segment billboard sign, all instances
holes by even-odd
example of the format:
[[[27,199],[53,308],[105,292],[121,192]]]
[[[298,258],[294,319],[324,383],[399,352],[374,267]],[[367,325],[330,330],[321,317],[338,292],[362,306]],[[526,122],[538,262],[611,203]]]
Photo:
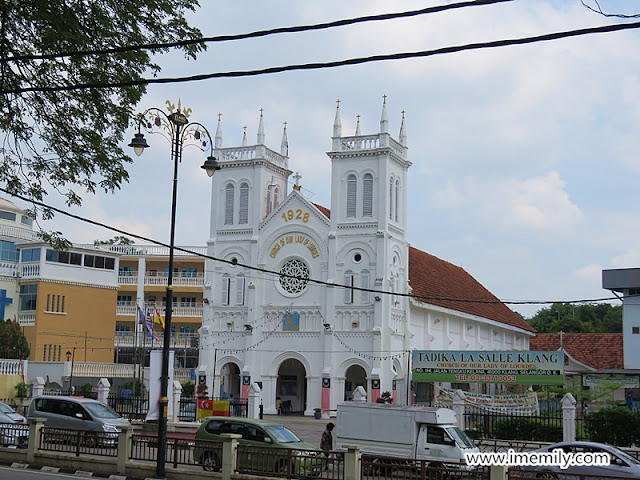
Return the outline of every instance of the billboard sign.
[[[485,383],[506,384],[523,384],[562,385],[564,381],[564,353],[555,351],[423,351],[414,350],[412,354],[413,372],[413,381],[424,382]]]

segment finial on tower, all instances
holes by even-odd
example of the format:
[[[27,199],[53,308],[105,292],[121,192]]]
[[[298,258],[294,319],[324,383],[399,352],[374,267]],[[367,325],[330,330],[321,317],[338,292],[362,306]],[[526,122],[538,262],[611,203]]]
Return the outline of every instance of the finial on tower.
[[[333,130],[333,137],[341,137],[342,135],[342,130],[340,114],[340,101],[338,98],[337,103],[336,113],[335,116]]]
[[[386,98],[387,98],[386,94],[384,95],[383,96],[383,105],[381,118],[380,123],[380,133],[388,133],[388,118],[386,108]]]
[[[357,117],[357,121],[355,133],[355,136],[359,136],[361,135],[360,126],[360,114],[357,114],[356,117]]]
[[[407,145],[407,138],[405,122],[405,110],[402,110],[402,118],[400,130],[399,134],[399,138],[400,144],[406,147]]]
[[[257,137],[257,144],[260,145],[264,145],[265,143],[264,123],[263,122],[263,113],[264,109],[260,107],[260,117],[258,130]]]
[[[243,133],[242,146],[247,146],[248,142],[247,141],[247,137],[246,133],[247,129],[247,126],[243,126]]]
[[[281,145],[281,154],[284,156],[288,156],[288,142],[286,126],[287,126],[287,122],[285,120],[284,124],[282,140]]]
[[[214,143],[214,147],[217,148],[222,148],[223,137],[222,136],[221,118],[222,114],[218,112],[218,121],[217,126]]]

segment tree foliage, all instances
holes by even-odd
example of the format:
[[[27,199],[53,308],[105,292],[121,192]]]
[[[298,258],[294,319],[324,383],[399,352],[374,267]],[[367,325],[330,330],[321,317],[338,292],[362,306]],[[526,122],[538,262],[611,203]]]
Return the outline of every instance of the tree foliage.
[[[0,128],[4,137],[0,146],[0,185],[10,191],[39,201],[54,190],[64,195],[68,205],[81,205],[83,191],[93,193],[98,189],[112,192],[129,179],[125,166],[133,160],[121,148],[125,131],[133,120],[134,108],[146,90],[144,85],[116,88],[93,88],[64,91],[10,92],[22,89],[140,80],[145,72],[155,74],[160,70],[152,55],[169,49],[140,49],[104,54],[79,54],[49,59],[15,59],[35,54],[50,55],[71,52],[81,52],[202,38],[200,31],[188,25],[184,15],[199,6],[197,0],[132,0],[121,2],[102,0],[83,1],[7,0],[0,7]],[[202,42],[181,47],[186,57],[192,58],[205,47]],[[39,212],[44,218],[51,218],[52,212],[45,209]]]
[[[0,358],[9,359],[18,359],[23,360],[28,358],[30,354],[30,348],[27,340],[24,335],[20,326],[15,320],[4,320],[0,319]]]
[[[557,333],[561,331],[565,333],[613,333],[622,332],[622,306],[613,306],[607,303],[597,304],[574,305],[569,303],[555,303],[551,306],[540,310],[534,316],[527,320],[530,325],[535,328],[538,333]]]
[[[116,236],[107,240],[95,240],[94,243],[95,246],[106,245],[133,245],[134,241],[124,236]]]

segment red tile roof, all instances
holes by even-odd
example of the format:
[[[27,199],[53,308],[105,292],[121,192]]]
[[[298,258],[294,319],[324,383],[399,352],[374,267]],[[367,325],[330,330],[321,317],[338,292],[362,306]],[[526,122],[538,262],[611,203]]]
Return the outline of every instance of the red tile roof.
[[[417,300],[427,303],[478,316],[523,329],[530,332],[536,332],[528,323],[499,300],[463,269],[410,246],[409,251],[409,283]],[[330,210],[317,204],[313,204],[325,215],[330,219]],[[450,299],[466,299],[479,300],[479,302],[465,302],[453,300],[443,300],[443,298]]]
[[[445,261],[415,248],[409,247],[409,282],[414,296],[419,301],[459,311],[489,319],[531,332],[536,332],[528,323],[499,300],[462,268]],[[458,299],[477,300],[472,302],[455,300],[451,299]]]
[[[574,359],[598,370],[617,369],[624,369],[623,344],[623,333],[562,333],[562,347]],[[556,351],[560,349],[561,342],[559,333],[540,333],[530,339],[530,351]]]

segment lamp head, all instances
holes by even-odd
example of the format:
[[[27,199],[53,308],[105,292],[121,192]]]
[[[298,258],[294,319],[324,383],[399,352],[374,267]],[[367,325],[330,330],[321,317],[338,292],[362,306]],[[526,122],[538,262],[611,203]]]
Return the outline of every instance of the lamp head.
[[[144,149],[149,147],[142,133],[139,132],[134,135],[134,137],[131,142],[128,146],[133,148],[135,153],[139,156],[143,153]]]
[[[215,157],[213,155],[209,155],[203,165],[200,167],[202,168],[206,171],[208,176],[212,177],[216,170],[220,170],[221,168]]]
[[[71,356],[71,352],[69,351],[67,351],[65,355],[66,355],[67,361],[69,361]]]

